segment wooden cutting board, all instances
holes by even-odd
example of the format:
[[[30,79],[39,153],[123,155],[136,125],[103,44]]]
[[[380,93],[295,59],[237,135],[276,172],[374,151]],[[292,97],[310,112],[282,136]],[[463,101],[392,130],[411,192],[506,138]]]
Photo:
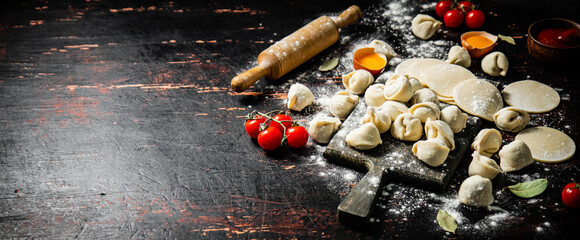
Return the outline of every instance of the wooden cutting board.
[[[367,173],[355,186],[338,207],[338,217],[341,222],[348,225],[361,226],[366,226],[374,206],[378,193],[386,182],[397,182],[432,191],[441,191],[445,189],[451,177],[467,153],[471,152],[470,145],[474,138],[481,128],[483,122],[480,118],[469,116],[466,129],[454,135],[456,147],[450,154],[444,164],[438,167],[431,167],[416,158],[412,152],[412,147],[415,142],[401,141],[393,138],[389,132],[382,134],[382,144],[371,150],[363,151],[357,150],[347,145],[344,138],[351,130],[361,126],[361,122],[366,110],[365,102],[360,102],[329,143],[324,153],[324,157],[330,162],[356,169]]]

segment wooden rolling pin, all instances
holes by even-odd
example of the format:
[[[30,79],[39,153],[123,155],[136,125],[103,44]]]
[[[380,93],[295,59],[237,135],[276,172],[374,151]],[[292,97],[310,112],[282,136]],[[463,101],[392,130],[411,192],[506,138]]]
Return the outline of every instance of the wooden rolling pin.
[[[257,81],[263,77],[270,79],[277,79],[324,50],[336,42],[339,37],[339,29],[359,20],[362,14],[361,9],[357,6],[353,5],[347,9],[338,16],[333,18],[326,16],[322,16],[306,25],[268,48],[260,53],[258,57],[258,66],[240,74],[232,79],[231,84],[232,89],[237,92],[241,92],[247,89]]]

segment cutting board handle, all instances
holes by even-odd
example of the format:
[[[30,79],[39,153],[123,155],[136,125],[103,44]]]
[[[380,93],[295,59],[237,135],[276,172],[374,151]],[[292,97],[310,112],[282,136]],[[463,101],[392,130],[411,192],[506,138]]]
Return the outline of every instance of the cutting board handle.
[[[365,227],[369,221],[370,215],[374,207],[376,199],[378,195],[377,193],[382,187],[387,180],[388,172],[384,167],[374,166],[373,165],[365,175],[356,185],[345,198],[338,207],[338,220],[344,224],[359,227]]]

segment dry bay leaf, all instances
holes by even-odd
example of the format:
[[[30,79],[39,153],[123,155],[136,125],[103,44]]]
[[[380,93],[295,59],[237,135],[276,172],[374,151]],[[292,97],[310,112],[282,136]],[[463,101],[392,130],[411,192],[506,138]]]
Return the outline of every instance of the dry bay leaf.
[[[333,69],[338,65],[339,60],[340,59],[336,57],[327,60],[322,63],[319,68],[319,71],[329,71]]]
[[[449,214],[446,210],[439,209],[436,219],[440,227],[444,230],[455,234],[455,232],[457,228],[457,224],[455,218]]]
[[[525,182],[519,183],[514,185],[508,186],[509,190],[517,196],[519,197],[526,198],[530,198],[538,195],[544,192],[547,187],[547,183],[548,183],[546,179],[536,179],[536,180]]]

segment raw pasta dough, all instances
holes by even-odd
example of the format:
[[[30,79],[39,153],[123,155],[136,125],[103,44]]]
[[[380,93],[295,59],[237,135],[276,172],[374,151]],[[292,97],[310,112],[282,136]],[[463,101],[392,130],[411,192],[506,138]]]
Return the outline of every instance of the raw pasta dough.
[[[494,52],[488,54],[482,59],[481,63],[481,67],[483,71],[491,76],[505,76],[507,73],[509,65],[507,58],[502,52]]]
[[[482,177],[478,175],[473,175],[464,180],[460,187],[458,194],[459,199],[463,204],[476,207],[486,207],[491,205],[494,200],[492,192],[492,183],[490,179]]]
[[[500,166],[492,159],[488,157],[484,156],[480,154],[475,150],[472,155],[472,160],[468,168],[468,172],[469,176],[478,175],[485,178],[492,180],[501,172]]]
[[[416,141],[420,139],[422,135],[422,125],[420,120],[416,118],[410,113],[401,113],[395,120],[392,124],[390,130],[392,136],[396,139],[406,141]]]
[[[352,72],[346,75],[342,76],[342,80],[343,84],[348,91],[354,94],[363,94],[370,85],[374,82],[374,78],[372,74],[365,70],[360,69]]]
[[[288,104],[287,104],[289,109],[297,111],[300,111],[309,105],[314,101],[314,96],[309,88],[302,84],[298,83],[296,83],[291,86],[288,93]]]
[[[467,68],[469,68],[471,64],[471,58],[468,51],[464,48],[460,46],[453,46],[449,51],[448,55],[448,59],[446,61],[447,63],[454,64]]]
[[[454,133],[458,133],[464,129],[466,127],[468,115],[464,113],[456,106],[448,106],[441,110],[441,114],[440,119],[448,124]]]
[[[458,107],[470,114],[481,117],[486,120],[493,121],[493,116],[499,109],[503,108],[503,102],[502,95],[496,87],[487,81],[479,79],[469,79],[471,80],[464,81],[458,84],[453,91],[453,97]]]
[[[400,63],[395,69],[395,73],[417,78],[423,85],[425,85],[422,80],[423,73],[422,72],[429,67],[435,65],[440,64],[444,64],[446,62],[438,59],[430,58],[411,58]]]
[[[560,101],[560,96],[554,89],[544,84],[534,80],[522,80],[510,84],[504,87],[502,94],[505,101],[508,105],[513,106],[530,113],[542,113],[551,111],[559,105]]]
[[[358,103],[359,97],[347,91],[339,91],[331,98],[330,111],[333,115],[337,117],[341,120],[345,120],[348,116],[354,109]]]
[[[523,141],[530,149],[534,160],[546,163],[556,163],[565,161],[569,159],[574,155],[576,148],[574,141],[566,134],[556,129],[548,127],[534,127],[523,130],[516,135],[515,139]]]
[[[518,132],[524,129],[529,122],[530,118],[528,113],[520,109],[513,107],[507,107],[501,109],[492,116],[497,127],[501,130],[512,132]]]
[[[497,130],[492,128],[481,129],[472,142],[471,149],[475,150],[484,156],[490,157],[500,149],[502,141],[501,133]]]
[[[384,84],[377,83],[370,86],[369,86],[365,92],[364,96],[365,102],[368,106],[377,107],[381,105],[387,100],[384,95]]]
[[[522,140],[516,140],[505,146],[499,151],[501,169],[506,172],[510,172],[519,170],[533,163],[534,161],[532,157],[532,154],[529,148]]]
[[[346,139],[347,144],[352,147],[359,150],[369,150],[374,148],[383,142],[382,141],[379,131],[375,125],[371,123],[365,123],[360,127],[353,130],[347,134]]]
[[[423,70],[419,79],[422,83],[439,95],[445,97],[454,97],[454,88],[459,84],[467,80],[471,79],[475,79],[476,77],[472,72],[465,68],[454,64],[443,63],[443,64],[434,65],[427,68]]]
[[[450,150],[447,146],[442,145],[436,141],[427,140],[423,141],[419,141],[414,144],[412,148],[413,154],[420,160],[424,162],[428,165],[433,167],[437,167],[443,164],[447,158],[448,154],[449,154]]]
[[[412,27],[411,29],[414,35],[424,40],[431,38],[440,27],[443,23],[439,21],[428,15],[423,14],[419,14],[413,18],[412,23]]]
[[[316,117],[311,121],[309,126],[308,131],[311,137],[318,143],[327,144],[338,129],[341,124],[340,118],[332,117]]]

